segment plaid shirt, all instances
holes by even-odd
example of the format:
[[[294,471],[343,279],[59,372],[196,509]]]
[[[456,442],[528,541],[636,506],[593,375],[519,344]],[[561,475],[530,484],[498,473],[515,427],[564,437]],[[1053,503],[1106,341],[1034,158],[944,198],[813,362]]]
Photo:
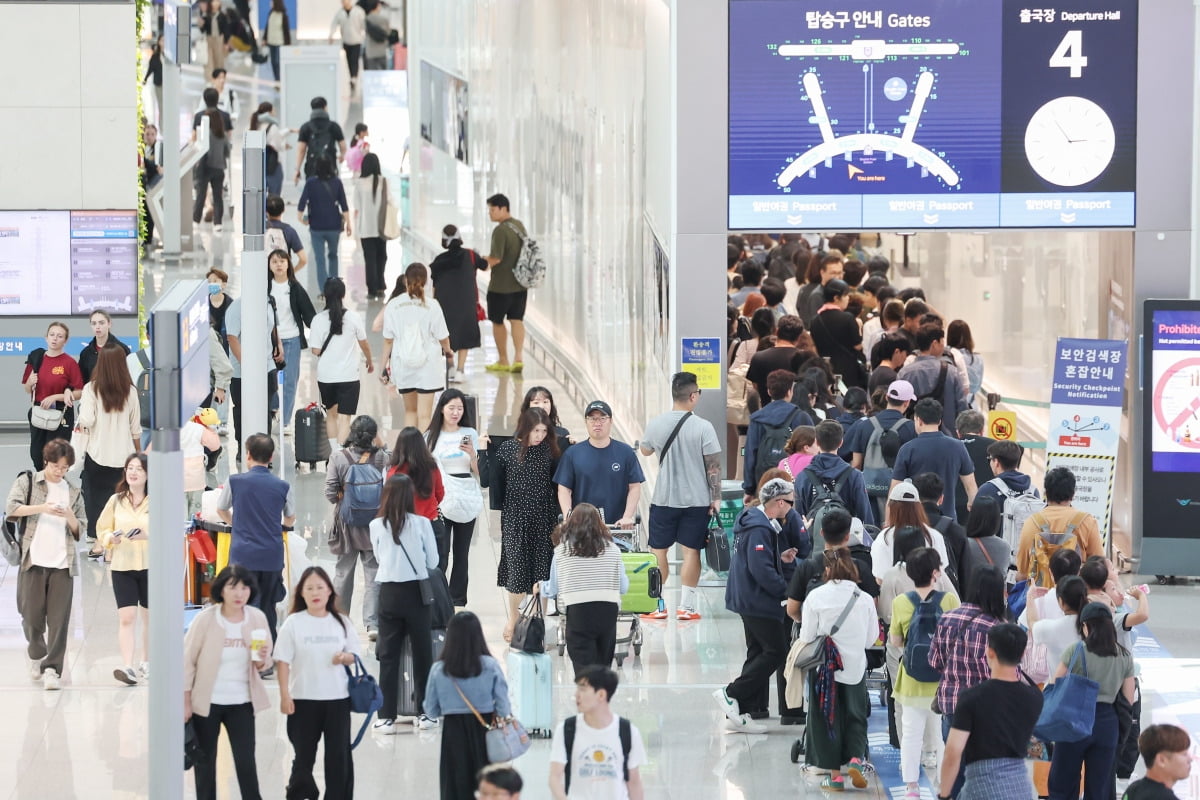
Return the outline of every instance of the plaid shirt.
[[[943,673],[937,691],[938,704],[943,714],[952,714],[959,694],[964,690],[981,683],[991,677],[986,658],[987,636],[989,629],[999,621],[984,613],[979,606],[967,603],[942,615],[932,641],[928,655],[929,665]]]

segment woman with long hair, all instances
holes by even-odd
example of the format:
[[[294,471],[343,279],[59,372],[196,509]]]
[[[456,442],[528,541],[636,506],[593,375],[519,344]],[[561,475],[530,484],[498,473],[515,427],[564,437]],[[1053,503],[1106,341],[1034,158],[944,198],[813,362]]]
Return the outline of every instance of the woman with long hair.
[[[484,508],[478,479],[479,473],[478,449],[480,437],[474,426],[475,422],[467,412],[466,397],[460,390],[451,388],[441,394],[426,435],[426,442],[438,464],[445,489],[440,508],[443,515],[448,548],[453,558],[453,567],[449,577],[450,595],[455,606],[467,606],[468,556],[476,519]]]
[[[794,428],[785,446],[784,450],[787,455],[778,463],[777,468],[784,471],[793,482],[808,466],[819,451],[816,443],[814,426],[800,425]]]
[[[969,396],[974,397],[981,389],[984,367],[983,357],[975,351],[975,345],[969,324],[965,320],[958,319],[950,322],[946,330],[946,346],[959,353],[966,365],[969,381]]]
[[[367,152],[362,158],[360,175],[354,182],[354,210],[355,230],[363,251],[365,278],[368,299],[382,298],[386,292],[385,271],[387,260],[386,240],[383,236],[381,216],[382,209],[389,200],[389,187],[386,178],[382,177],[380,161],[376,154]]]
[[[491,456],[497,463],[491,473],[493,507],[501,507],[501,550],[496,583],[508,592],[509,618],[503,634],[505,641],[511,640],[519,606],[524,597],[533,591],[534,584],[548,579],[553,551],[551,536],[560,513],[553,478],[561,452],[548,415],[541,408],[531,407],[520,415],[515,436],[498,444]]]
[[[127,685],[135,685],[148,676],[149,641],[148,597],[148,581],[150,510],[148,491],[147,456],[143,453],[133,453],[126,458],[121,479],[100,513],[96,528],[100,538],[98,543],[104,551],[110,551],[112,560],[110,571],[119,620],[118,641],[123,666],[114,670],[114,678]],[[135,625],[140,616],[142,625],[143,649],[140,666],[135,669]]]
[[[748,365],[752,357],[758,352],[768,349],[773,346],[777,319],[770,308],[760,308],[754,312],[749,321],[750,329],[753,334],[752,338],[745,340],[739,340],[731,346],[730,369],[737,367]]]
[[[275,115],[273,103],[263,100],[251,116],[248,130],[263,132],[266,140],[266,161],[267,171],[266,178],[268,195],[281,196],[284,173],[284,152],[291,147],[287,142],[287,136],[293,131],[282,126]],[[272,47],[272,66],[277,69],[277,47]],[[272,0],[273,4],[281,0]]]
[[[350,422],[357,413],[361,387],[359,351],[365,356],[367,374],[374,373],[374,367],[364,320],[358,313],[345,307],[346,286],[340,277],[329,277],[324,284],[325,309],[314,316],[310,332],[313,355],[317,357],[317,380],[322,404],[328,409],[326,425],[331,447],[336,448],[348,435]]]
[[[348,204],[344,187],[336,172],[336,166],[328,156],[322,155],[315,160],[315,173],[307,179],[297,205],[297,211],[301,222],[309,227],[317,273],[316,277],[318,286],[324,287],[328,278],[338,276],[338,249],[340,238],[344,231],[348,237],[353,234]]]
[[[276,319],[276,329],[281,342],[285,362],[282,404],[284,433],[291,432],[302,352],[308,345],[304,331],[312,326],[316,313],[312,300],[302,285],[296,278],[290,258],[285,250],[275,249],[268,256],[268,294]]]
[[[69,439],[74,421],[76,400],[80,397],[84,382],[78,364],[74,358],[63,351],[69,338],[69,330],[65,322],[50,322],[45,336],[46,348],[36,348],[28,354],[22,378],[23,390],[31,397],[32,405],[38,405],[44,409],[57,409],[63,413],[62,423],[51,431],[32,424],[32,407],[28,413],[30,436],[29,454],[35,470],[44,468],[43,451],[46,444],[54,438]]]
[[[280,693],[280,710],[287,717],[286,730],[295,753],[285,794],[291,798],[326,798],[330,800],[347,800],[354,796],[353,764],[350,745],[350,703],[345,667],[353,666],[361,651],[358,634],[351,620],[340,611],[337,594],[330,578],[322,567],[312,566],[302,572],[294,592],[290,612],[279,630],[274,654]],[[323,741],[325,789],[322,793],[313,775],[317,746]]]
[[[99,357],[100,351],[111,343],[122,350],[126,357],[131,353],[130,348],[119,339],[111,335],[112,316],[104,309],[94,309],[89,316],[89,324],[94,334],[92,340],[86,344],[81,352],[78,360],[79,368],[85,383],[89,381],[94,370]]]
[[[390,463],[384,479],[389,479],[397,474],[406,474],[413,482],[413,500],[415,513],[429,520],[433,529],[439,555],[438,568],[444,571],[448,560],[449,542],[444,522],[441,517],[440,507],[445,496],[445,487],[438,464],[420,431],[413,427],[406,427],[399,432],[392,451]]]
[[[419,709],[433,658],[431,606],[423,604],[420,582],[429,578],[429,570],[437,566],[438,555],[437,544],[429,520],[414,512],[414,483],[406,474],[395,474],[385,484],[378,515],[369,526],[370,540],[380,567],[375,577],[379,584],[379,633],[376,648],[384,699],[374,731],[381,734],[396,734],[395,722],[398,712],[400,681],[400,662],[404,641],[408,639],[412,655],[412,683]],[[436,724],[422,714],[413,723],[420,729],[430,729]]]
[[[1077,575],[1066,575],[1058,580],[1055,589],[1056,599],[1063,616],[1055,618],[1043,619],[1039,617],[1037,603],[1027,603],[1030,638],[1032,645],[1045,645],[1047,663],[1052,672],[1057,668],[1063,653],[1080,640],[1077,618],[1088,601],[1088,590],[1085,582]]]
[[[552,393],[548,388],[539,385],[528,388],[524,396],[518,413],[518,417],[531,407],[540,408],[547,414],[560,450],[565,451],[573,442],[568,429],[562,425]]]
[[[841,666],[828,662],[810,672],[809,721],[805,732],[807,764],[830,772],[820,785],[824,789],[838,791],[845,790],[844,766],[855,788],[865,788],[867,784],[863,768],[867,755],[867,720],[869,705],[865,682],[867,650],[879,637],[878,619],[872,598],[858,589],[858,568],[847,547],[824,551],[824,583],[807,594],[802,607],[800,641],[810,642],[825,634],[835,647]],[[835,632],[835,624],[846,608],[850,611]]]
[[[124,351],[114,345],[105,348],[100,354],[91,381],[84,386],[80,399],[77,427],[87,434],[87,445],[83,457],[83,475],[82,486],[87,512],[89,541],[96,538],[96,520],[122,478],[131,452],[141,452],[141,415],[138,395],[127,366]],[[95,558],[103,556],[103,548],[94,547],[88,556]]]
[[[1106,800],[1114,796],[1114,773],[1119,734],[1118,714],[1114,704],[1120,692],[1129,703],[1134,701],[1135,690],[1134,663],[1131,653],[1119,644],[1111,610],[1105,603],[1091,602],[1084,606],[1077,617],[1077,629],[1083,641],[1063,652],[1054,674],[1055,681],[1070,673],[1088,676],[1100,684],[1095,706],[1095,719],[1091,731],[1079,741],[1055,743],[1048,780],[1050,800],[1077,799],[1082,772],[1084,784],[1083,800]]]
[[[973,587],[973,573],[983,566],[997,566],[1006,569],[1011,558],[1010,547],[1000,535],[1002,519],[1001,505],[992,496],[978,496],[975,500],[969,513],[966,526],[966,543],[961,561],[960,588],[963,596],[971,596]]]
[[[200,114],[206,116],[209,122],[209,135],[208,150],[193,170],[194,199],[192,216],[194,224],[199,225],[202,220],[209,190],[212,190],[212,219],[215,233],[222,230],[225,209],[223,191],[227,163],[232,150],[231,136],[232,132],[227,124],[230,120],[226,113],[218,109],[219,93],[217,89],[210,86],[203,91],[204,110]],[[194,142],[197,135],[195,128],[191,134]]]
[[[271,9],[268,15],[263,37],[269,49],[269,55],[273,78],[277,84],[280,80],[280,52],[282,47],[291,45],[291,27],[286,6],[284,0],[271,0]]]
[[[347,613],[351,612],[357,562],[361,561],[364,573],[363,623],[367,630],[369,639],[375,640],[378,629],[378,605],[380,588],[376,577],[379,564],[372,545],[367,525],[351,524],[343,520],[341,509],[352,464],[372,464],[383,477],[390,455],[379,439],[377,424],[370,416],[360,415],[351,422],[348,436],[341,449],[332,451],[328,461],[325,485],[325,498],[334,505],[332,531],[328,541],[330,552],[337,557],[333,581]]]
[[[596,507],[588,503],[579,503],[554,533],[557,543],[543,595],[556,598],[559,610],[566,613],[566,646],[576,676],[587,666],[611,664],[615,653],[617,619],[622,595],[628,590],[628,581],[619,550]]]
[[[476,281],[477,272],[488,268],[485,258],[474,250],[463,246],[462,235],[456,226],[448,225],[443,228],[441,242],[444,249],[429,265],[435,293],[444,313],[448,329],[450,346],[457,354],[457,366],[450,371],[450,382],[461,382],[465,377],[464,373],[468,351],[481,347],[480,323],[477,316],[478,292]]]
[[[195,760],[194,773],[197,800],[217,800],[216,760],[220,729],[224,726],[232,754],[241,798],[260,798],[255,756],[255,715],[271,705],[261,673],[272,668],[271,651],[272,646],[265,614],[250,603],[258,591],[253,573],[235,563],[224,568],[213,581],[210,594],[213,602],[193,619],[184,638],[184,721],[191,720],[196,732],[199,752]]]
[[[496,718],[509,718],[512,714],[507,682],[498,662],[490,653],[478,617],[470,611],[459,611],[448,623],[443,653],[431,670],[424,696],[424,712],[428,717],[442,720],[440,768],[440,800],[472,800],[476,795],[476,775],[489,763],[486,741],[487,726]]]
[[[381,380],[391,383],[403,399],[405,411],[405,425],[419,428],[427,426],[432,416],[433,394],[445,388],[446,364],[453,354],[449,344],[449,334],[441,306],[436,299],[426,297],[426,266],[412,262],[398,279],[384,310],[383,335],[384,343],[381,361],[387,371],[381,375]]]
[[[944,535],[929,524],[916,487],[909,481],[904,481],[891,488],[886,508],[886,526],[871,544],[872,573],[880,582],[895,561],[895,532],[906,527],[915,527],[925,531],[926,545],[937,550],[943,565],[949,563]]]

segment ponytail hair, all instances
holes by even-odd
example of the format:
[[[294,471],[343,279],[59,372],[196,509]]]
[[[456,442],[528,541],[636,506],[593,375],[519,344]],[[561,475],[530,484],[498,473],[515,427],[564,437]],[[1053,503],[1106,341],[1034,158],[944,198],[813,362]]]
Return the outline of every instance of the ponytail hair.
[[[824,577],[826,581],[839,580],[847,580],[857,583],[860,577],[858,568],[848,548],[844,547],[824,550],[825,568],[825,573]]]
[[[205,111],[210,123],[210,136],[216,138],[225,138],[226,132],[224,122],[221,114],[219,110],[215,108],[209,108]]]
[[[343,334],[343,322],[346,311],[344,304],[346,289],[343,280],[336,276],[331,276],[326,281],[323,291],[326,309],[329,315],[331,333],[336,336]]]
[[[417,262],[413,262],[405,269],[404,278],[407,294],[414,299],[423,305],[425,304],[425,298],[424,291],[426,283],[427,270],[424,264]]]

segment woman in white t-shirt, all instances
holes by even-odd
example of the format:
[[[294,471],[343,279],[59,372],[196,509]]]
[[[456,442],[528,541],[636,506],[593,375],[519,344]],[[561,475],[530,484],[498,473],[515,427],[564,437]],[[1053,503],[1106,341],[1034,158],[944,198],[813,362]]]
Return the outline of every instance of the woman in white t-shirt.
[[[880,583],[895,561],[895,532],[906,527],[918,527],[926,532],[926,546],[934,548],[942,559],[942,564],[950,564],[944,538],[941,532],[928,525],[928,518],[925,513],[917,490],[911,482],[905,481],[896,485],[889,494],[886,510],[886,526],[874,540],[871,547],[872,573]]]
[[[278,670],[281,712],[287,717],[287,734],[295,752],[287,788],[288,797],[323,797],[329,800],[342,800],[353,796],[353,772],[350,707],[346,667],[353,665],[361,650],[358,633],[350,619],[339,612],[337,596],[328,574],[321,567],[311,566],[301,574],[287,619],[279,629],[274,657]],[[322,795],[313,775],[317,746],[323,739],[325,790]]]
[[[326,426],[332,449],[337,449],[348,436],[350,424],[357,411],[360,393],[359,360],[356,350],[366,357],[366,370],[369,375],[374,371],[372,356],[366,338],[365,322],[357,312],[346,309],[344,304],[346,289],[343,280],[335,276],[327,279],[324,287],[325,309],[314,317],[311,329],[312,352],[317,358],[317,379],[321,402],[328,411]]]
[[[455,606],[467,606],[468,568],[468,555],[476,519],[484,508],[479,482],[478,453],[479,435],[466,408],[466,394],[452,387],[442,393],[426,433],[426,441],[440,468],[445,494],[439,507],[446,522],[446,534],[449,538],[453,566],[449,576],[449,589]]]
[[[1084,580],[1074,574],[1060,578],[1056,586],[1058,602],[1064,616],[1051,619],[1040,619],[1036,604],[1030,603],[1026,605],[1031,635],[1030,647],[1040,645],[1046,648],[1046,664],[1050,670],[1049,682],[1053,682],[1053,673],[1066,650],[1081,640],[1077,620],[1079,614],[1088,601],[1088,590]]]
[[[383,319],[384,344],[382,361],[386,370],[381,380],[392,384],[403,398],[405,409],[405,425],[424,429],[432,418],[433,394],[445,388],[447,360],[454,356],[449,343],[449,332],[441,307],[435,299],[424,297],[428,271],[424,264],[412,262],[398,280],[385,308]]]
[[[285,362],[282,404],[284,433],[292,431],[292,423],[302,352],[307,346],[304,329],[312,325],[316,312],[311,299],[301,283],[296,279],[289,255],[285,250],[275,249],[268,256],[269,273],[268,286],[270,301],[274,311],[277,332],[282,345]]]
[[[224,726],[233,756],[241,798],[260,797],[255,758],[255,714],[267,708],[270,703],[261,673],[271,668],[271,641],[266,617],[261,610],[248,604],[258,590],[253,573],[239,565],[229,565],[216,576],[211,589],[212,603],[195,617],[187,631],[184,642],[184,718],[193,722],[200,751],[194,767],[197,800],[216,800],[216,755],[220,729]]]

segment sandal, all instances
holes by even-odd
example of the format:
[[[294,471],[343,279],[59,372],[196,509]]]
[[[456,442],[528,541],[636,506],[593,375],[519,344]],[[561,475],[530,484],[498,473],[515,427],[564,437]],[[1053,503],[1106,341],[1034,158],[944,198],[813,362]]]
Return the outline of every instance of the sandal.
[[[833,792],[845,792],[845,786],[844,779],[840,776],[836,778],[826,777],[819,783],[822,790]]]

